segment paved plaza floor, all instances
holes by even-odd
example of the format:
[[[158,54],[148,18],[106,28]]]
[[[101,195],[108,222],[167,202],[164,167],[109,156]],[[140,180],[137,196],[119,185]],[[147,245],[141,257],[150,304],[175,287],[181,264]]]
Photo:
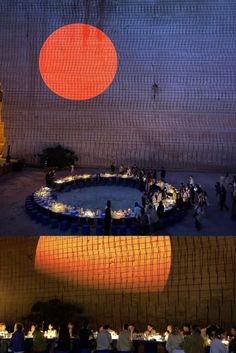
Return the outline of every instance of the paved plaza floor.
[[[25,213],[25,198],[33,192],[45,184],[45,175],[43,169],[30,168],[26,168],[22,171],[9,173],[0,177],[0,194],[1,200],[0,223],[0,235],[5,236],[20,235],[18,236],[61,235],[68,235],[71,231],[63,232],[58,229],[53,229],[49,226],[45,226],[36,223]],[[209,205],[206,216],[202,220],[202,227],[201,231],[196,231],[193,216],[193,210],[189,210],[183,221],[172,227],[165,228],[157,234],[164,235],[236,235],[236,221],[232,221],[230,211],[220,211],[215,195],[214,184],[220,179],[221,173],[213,172],[167,171],[166,181],[176,187],[182,182],[186,183],[189,175],[193,176],[196,183],[199,183],[202,187],[207,192],[209,200]],[[93,204],[95,201],[99,203],[98,207],[101,207],[108,198],[114,199],[114,203],[121,207],[128,203],[127,208],[133,206],[134,201],[141,201],[137,199],[140,195],[139,191],[126,187],[123,194],[121,188],[113,195],[109,195],[109,186],[104,190],[104,199],[101,198],[102,191],[98,189],[100,196],[94,194],[94,188],[86,188],[83,190],[84,198],[88,204]],[[75,173],[95,172],[99,172],[98,170],[78,169]],[[57,172],[57,177],[68,175],[67,171]],[[232,202],[230,195],[227,195],[227,203],[230,208]]]

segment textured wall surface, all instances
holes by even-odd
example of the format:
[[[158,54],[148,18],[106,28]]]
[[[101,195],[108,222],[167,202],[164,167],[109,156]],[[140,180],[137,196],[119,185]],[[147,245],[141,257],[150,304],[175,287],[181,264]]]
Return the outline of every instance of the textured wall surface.
[[[5,108],[4,113],[6,144],[10,144],[13,157],[25,157],[29,162],[37,162],[37,154],[46,146],[56,143],[60,143],[75,150],[78,154],[80,164],[94,166],[107,165],[112,160],[125,163],[136,162],[140,165],[191,168],[232,168],[236,163],[236,76],[236,48],[235,44],[236,30],[236,0],[107,0],[58,0],[54,1],[16,0],[2,0],[0,4],[0,78],[4,91]],[[38,55],[44,40],[58,27],[74,22],[86,23],[99,27],[111,38],[117,50],[119,62],[118,72],[110,88],[100,96],[91,100],[77,102],[66,100],[55,95],[42,82],[38,68]],[[158,92],[154,100],[151,87],[155,80],[158,84]]]
[[[129,241],[129,247],[122,246],[124,254],[128,248],[129,255],[123,257],[123,262],[127,263],[127,272],[135,274],[133,291],[129,293],[124,289],[114,290],[112,280],[110,289],[92,288],[90,278],[96,273],[92,265],[88,274],[88,280],[82,281],[79,274],[77,280],[71,281],[71,276],[75,271],[72,266],[67,278],[59,275],[63,261],[82,252],[84,257],[93,263],[94,256],[99,252],[101,260],[106,258],[107,273],[114,271],[114,264],[120,248],[120,243],[125,242],[128,237],[84,237],[76,243],[75,237],[57,237],[58,248],[54,247],[55,237],[45,237],[44,242],[48,244],[42,248],[45,255],[45,263],[50,253],[52,258],[58,257],[58,261],[61,265],[56,265],[54,271],[45,271],[45,267],[35,269],[34,265],[38,238],[34,237],[0,237],[0,283],[1,295],[0,306],[1,320],[11,322],[27,314],[32,304],[38,300],[45,300],[57,297],[65,301],[78,302],[84,306],[85,313],[93,318],[92,323],[108,322],[116,328],[120,327],[123,321],[133,320],[141,330],[149,320],[157,327],[163,328],[168,321],[180,323],[188,321],[204,324],[208,322],[217,322],[229,327],[236,319],[236,287],[235,257],[236,247],[236,237],[171,237],[171,259],[170,252],[162,263],[172,261],[169,276],[163,290],[154,290],[148,283],[146,290],[138,286],[138,279],[143,277],[143,271],[137,273],[133,255],[142,250],[140,257],[144,258],[143,252],[146,248],[146,264],[148,269],[155,262],[158,252],[167,247],[169,237],[163,240],[163,248],[158,242],[158,247],[154,246],[155,241],[153,237],[131,237]],[[116,270],[117,282],[122,274],[118,266]],[[153,274],[158,270],[153,266]],[[154,254],[150,257],[150,248]],[[108,255],[112,255],[110,260]]]

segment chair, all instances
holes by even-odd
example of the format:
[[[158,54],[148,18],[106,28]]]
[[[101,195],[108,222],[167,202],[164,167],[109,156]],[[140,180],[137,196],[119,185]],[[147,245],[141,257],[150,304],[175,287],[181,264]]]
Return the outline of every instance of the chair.
[[[59,224],[58,220],[56,218],[52,218],[54,219],[51,219],[51,228],[55,229],[58,228]]]
[[[136,224],[134,223],[133,222],[130,226],[130,234],[133,235],[138,235],[138,228]]]
[[[50,224],[50,218],[48,216],[44,215],[42,218],[42,223],[45,227],[46,226]]]
[[[37,223],[41,223],[42,222],[43,214],[39,212],[38,211],[35,217],[36,224]]]
[[[121,224],[119,230],[119,235],[126,235],[127,233],[126,225],[125,224]]]
[[[65,231],[69,228],[70,224],[67,220],[64,220],[60,222],[60,229],[61,231]]]
[[[117,225],[113,224],[112,223],[111,230],[111,234],[114,235],[118,235],[118,229]]]
[[[83,224],[82,227],[82,235],[90,235],[90,226],[87,224]]]
[[[77,223],[72,223],[71,228],[72,235],[73,234],[75,234],[79,232],[79,228]]]
[[[96,235],[103,235],[104,231],[103,226],[102,224],[97,224],[96,227]]]
[[[36,219],[38,212],[37,210],[33,209],[29,211],[29,213],[32,219],[36,220]]]

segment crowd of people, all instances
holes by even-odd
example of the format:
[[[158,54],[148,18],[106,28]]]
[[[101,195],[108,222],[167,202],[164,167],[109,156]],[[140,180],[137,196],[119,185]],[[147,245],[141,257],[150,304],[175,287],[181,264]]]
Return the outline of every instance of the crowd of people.
[[[95,351],[98,353],[108,353],[114,351],[126,353],[135,351],[134,341],[147,341],[152,340],[165,343],[165,352],[170,353],[175,353],[176,350],[181,350],[185,353],[205,353],[207,346],[210,353],[236,353],[236,326],[234,326],[228,331],[215,325],[211,325],[202,329],[197,325],[184,324],[181,329],[175,325],[168,324],[165,332],[161,335],[155,330],[152,324],[148,324],[144,333],[140,334],[133,323],[123,325],[123,328],[118,335],[109,325],[100,325],[96,333],[91,330],[85,321],[75,334],[73,324],[61,324],[58,333],[51,324],[46,332],[44,332],[41,325],[32,325],[31,329],[28,333],[28,336],[33,338],[32,352],[37,353],[46,353],[48,350],[47,338],[55,338],[50,348],[50,352],[60,352],[69,353],[72,349],[71,342],[71,338],[76,336],[79,340],[79,353],[90,353]],[[9,346],[9,350],[14,353],[24,353],[25,347],[25,336],[22,323],[17,323],[11,336]],[[7,332],[3,323],[1,329]],[[50,336],[53,331],[54,335]],[[2,333],[0,330],[0,337]]]
[[[137,178],[139,182],[139,188],[142,193],[141,200],[137,200],[133,209],[138,229],[138,234],[155,234],[160,227],[158,229],[158,224],[161,225],[163,221],[165,207],[164,206],[164,200],[169,196],[166,187],[166,171],[163,166],[161,170],[140,168],[135,164],[126,168],[123,164],[117,167],[112,162],[110,168],[110,173],[124,175]],[[202,230],[202,218],[207,216],[207,210],[209,205],[208,194],[199,183],[195,181],[191,174],[186,181],[181,183],[177,189],[173,188],[172,197],[175,202],[177,210],[185,210],[192,209],[195,226],[197,230]],[[232,219],[236,219],[236,175],[231,181],[227,172],[215,185],[216,196],[220,211],[229,210],[231,206],[227,205],[227,194],[230,195],[228,202],[232,202]],[[112,207],[111,200],[108,200],[105,211],[104,230],[104,235],[111,235],[112,211]],[[55,171],[51,169],[46,174],[46,185],[52,187],[55,178]]]
[[[166,182],[166,170],[162,167],[159,174],[155,169],[144,170],[144,168],[140,169],[136,165],[126,168],[122,165],[118,169],[118,173],[122,174],[126,173],[130,176],[138,177],[139,179],[140,190],[142,193],[141,203],[136,202],[134,208],[135,217],[139,226],[139,234],[154,234],[157,230],[157,226],[158,222],[162,223],[164,212],[163,200],[167,197],[167,191],[165,186]],[[173,189],[172,197],[176,203],[177,210],[186,210],[193,208],[194,211],[193,216],[195,220],[195,226],[197,230],[201,230],[202,226],[201,222],[201,218],[207,214],[207,208],[209,205],[207,192],[203,189],[201,185],[195,182],[193,177],[191,174],[185,184],[183,181],[177,189]],[[112,162],[110,169],[111,173],[115,173],[117,169]],[[163,182],[162,187],[155,184],[159,181]],[[109,199],[109,203],[111,206],[111,202]],[[111,212],[111,207],[109,207],[109,208]]]

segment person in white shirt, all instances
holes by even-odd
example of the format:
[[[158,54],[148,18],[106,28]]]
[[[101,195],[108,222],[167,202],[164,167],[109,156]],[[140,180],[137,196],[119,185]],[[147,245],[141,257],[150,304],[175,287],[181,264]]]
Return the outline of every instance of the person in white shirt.
[[[152,337],[156,335],[156,331],[154,330],[153,325],[149,323],[148,325],[147,323],[147,329],[144,333],[144,338],[147,339],[150,337]]]
[[[129,330],[129,326],[128,324],[124,324],[123,329],[120,333],[118,338],[117,345],[117,351],[120,352],[131,352],[133,347],[132,342],[131,336],[131,332]]]
[[[222,342],[222,340],[226,339],[226,330],[222,328],[219,328],[217,332],[216,336],[213,340],[210,347],[210,353],[227,353],[227,349],[225,345]]]
[[[109,325],[104,325],[102,330],[98,332],[97,339],[96,337],[97,347],[97,351],[99,351],[99,353],[107,353],[112,350],[112,337],[108,330],[109,329]]]

